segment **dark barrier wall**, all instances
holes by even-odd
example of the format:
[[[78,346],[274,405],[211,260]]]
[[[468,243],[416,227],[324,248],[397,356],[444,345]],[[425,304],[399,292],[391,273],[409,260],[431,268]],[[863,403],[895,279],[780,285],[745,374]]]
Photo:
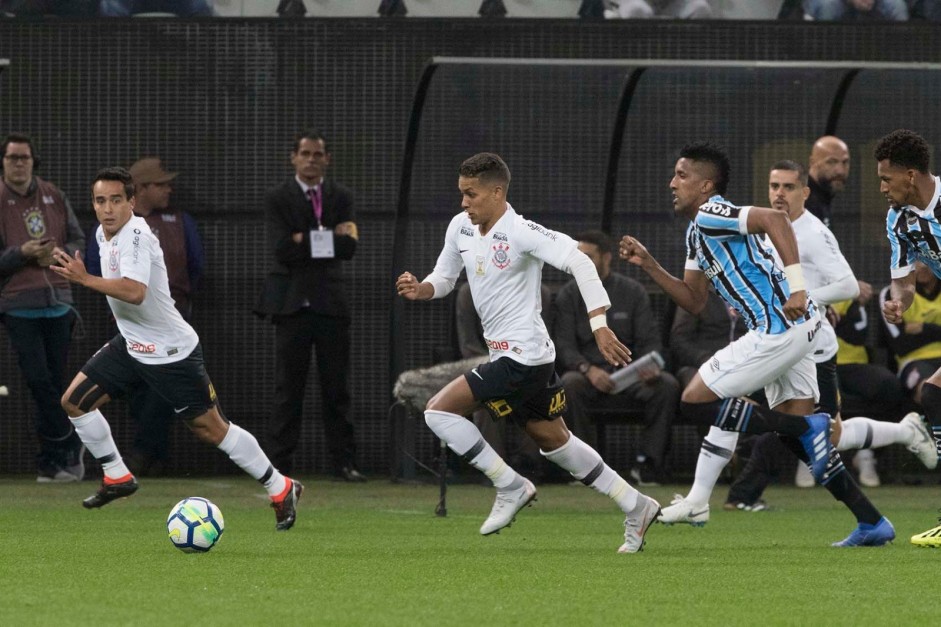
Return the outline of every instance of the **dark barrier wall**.
[[[263,247],[262,197],[265,190],[289,175],[290,136],[301,127],[320,126],[331,139],[334,175],[357,191],[361,247],[348,271],[354,306],[353,416],[358,423],[362,464],[369,472],[387,468],[389,321],[392,276],[403,268],[390,268],[403,143],[414,90],[425,63],[433,55],[503,57],[940,61],[929,25],[762,23],[585,22],[573,20],[196,20],[0,21],[0,55],[12,64],[0,77],[0,130],[28,130],[38,139],[44,163],[40,173],[59,185],[72,199],[85,226],[93,227],[87,182],[98,168],[155,153],[179,173],[173,204],[192,212],[200,223],[208,254],[208,278],[196,302],[195,324],[206,349],[208,365],[228,416],[262,437],[272,398],[273,332],[250,313],[269,259]],[[430,89],[416,156],[406,268],[421,274],[431,270],[448,217],[459,210],[455,170],[463,157],[480,150],[497,150],[506,156],[514,175],[510,201],[529,217],[569,232],[599,226],[613,117],[627,68],[460,68],[442,71]],[[733,199],[743,204],[764,202],[760,171],[779,148],[802,160],[815,136],[823,132],[836,79],[824,71],[699,70],[653,69],[642,77],[625,130],[613,231],[638,230],[673,266],[679,257],[682,226],[670,220],[668,183],[674,149],[691,138],[704,137],[726,143],[734,155]],[[932,71],[862,72],[850,89],[839,131],[854,149],[851,189],[838,203],[836,229],[860,275],[878,283],[887,281],[879,235],[879,207],[866,205],[874,184],[871,139],[898,126],[909,126],[937,141],[938,81]],[[33,471],[32,404],[7,346],[0,350],[0,382],[11,387],[11,397],[0,399],[0,473]],[[430,364],[432,348],[446,340],[447,306],[440,302],[406,307],[406,367]],[[71,370],[75,370],[111,333],[104,298],[77,288],[83,335],[73,343]],[[180,429],[174,433],[176,470],[197,472],[234,469],[222,455],[198,444]],[[303,435],[298,466],[302,472],[325,470],[320,421],[310,420]],[[119,444],[129,441],[126,410],[120,404],[109,410]],[[315,385],[310,386],[308,414],[320,416]]]

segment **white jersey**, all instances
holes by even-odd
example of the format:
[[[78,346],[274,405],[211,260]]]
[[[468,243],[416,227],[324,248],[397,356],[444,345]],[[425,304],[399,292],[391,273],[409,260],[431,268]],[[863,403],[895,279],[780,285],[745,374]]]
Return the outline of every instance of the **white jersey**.
[[[448,226],[443,247],[433,273],[454,282],[459,277],[461,270],[465,270],[475,308],[480,318],[491,362],[505,356],[525,365],[540,365],[555,362],[555,349],[541,316],[541,275],[544,262],[563,270],[565,261],[577,246],[577,242],[567,235],[550,230],[521,216],[507,203],[506,212],[484,237],[464,212],[456,215]]]
[[[820,306],[819,310],[823,323],[818,334],[820,336],[814,354],[815,362],[820,363],[831,359],[839,350],[835,331],[826,318],[826,305],[830,304],[813,291],[853,275],[853,271],[840,250],[838,242],[833,234],[818,217],[805,210],[802,215],[791,223],[798,245],[800,263],[808,292]],[[783,267],[783,263],[778,252],[774,249],[774,255],[779,266]]]
[[[106,297],[121,334],[125,339],[128,352],[134,358],[143,363],[153,364],[172,363],[186,358],[198,344],[199,338],[195,331],[182,317],[174,305],[170,293],[164,257],[157,238],[143,218],[134,215],[108,242],[100,225],[96,231],[96,238],[99,245],[102,275],[106,279],[127,278],[144,284],[147,288],[145,298],[139,306],[108,296]]]

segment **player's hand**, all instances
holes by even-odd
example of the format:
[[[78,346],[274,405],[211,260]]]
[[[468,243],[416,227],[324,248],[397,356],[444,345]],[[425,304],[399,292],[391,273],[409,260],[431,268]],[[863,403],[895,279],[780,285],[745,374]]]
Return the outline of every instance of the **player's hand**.
[[[922,333],[924,328],[924,322],[906,322],[904,329],[906,334],[912,335],[916,335]]]
[[[784,305],[784,312],[786,317],[790,320],[796,320],[806,315],[807,311],[807,292],[804,290],[799,290],[791,293],[788,299]]]
[[[594,388],[603,393],[610,394],[614,388],[614,384],[608,372],[603,369],[596,366],[590,366],[585,376],[586,376]]]
[[[66,251],[59,249],[54,255],[54,259],[57,265],[50,266],[50,269],[61,275],[71,281],[82,284],[88,279],[89,275],[82,259],[81,252],[76,250],[74,257],[69,256]]]
[[[594,337],[599,349],[607,362],[614,366],[620,366],[625,365],[631,361],[631,351],[624,345],[620,342],[612,330],[608,327],[601,327],[594,332]]]
[[[649,262],[653,259],[647,249],[637,240],[629,235],[624,235],[619,244],[619,255],[621,259],[627,261],[632,264],[642,267]]]
[[[861,304],[865,306],[871,299],[873,295],[873,289],[871,284],[865,281],[858,280],[859,293],[856,300]]]
[[[396,289],[398,295],[408,300],[420,300],[420,288],[421,284],[415,276],[408,272],[405,272],[397,278],[395,285]]]
[[[886,321],[892,324],[899,324],[903,322],[903,310],[901,301],[895,300],[888,300],[884,303],[882,312]]]

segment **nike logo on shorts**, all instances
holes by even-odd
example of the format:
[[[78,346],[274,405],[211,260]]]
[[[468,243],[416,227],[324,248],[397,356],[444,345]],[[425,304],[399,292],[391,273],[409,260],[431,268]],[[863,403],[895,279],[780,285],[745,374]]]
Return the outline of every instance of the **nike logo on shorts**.
[[[483,380],[483,378],[478,372],[476,367],[471,370],[472,373],[482,380]]]
[[[180,409],[174,408],[174,412],[177,414],[179,414],[189,409],[189,406],[186,406]]]

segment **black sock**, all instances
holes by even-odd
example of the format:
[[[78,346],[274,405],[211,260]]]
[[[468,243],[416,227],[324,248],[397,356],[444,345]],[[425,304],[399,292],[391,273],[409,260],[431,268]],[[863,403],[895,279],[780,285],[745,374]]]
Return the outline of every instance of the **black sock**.
[[[694,424],[711,424],[723,430],[751,433],[764,433],[772,431],[791,436],[798,437],[808,429],[808,425],[803,416],[791,415],[756,405],[743,398],[732,398],[703,403],[693,403],[681,402],[681,412]]]
[[[921,388],[921,405],[925,413],[925,416],[930,425],[931,430],[934,436],[939,455],[941,457],[941,388],[926,381]]]
[[[858,522],[874,525],[881,519],[882,515],[863,492],[852,476],[846,469],[839,453],[836,449],[832,449],[821,483],[831,494],[837,500],[845,504],[854,515]],[[782,437],[782,440],[795,454],[805,464],[809,457],[799,441],[790,437]]]

